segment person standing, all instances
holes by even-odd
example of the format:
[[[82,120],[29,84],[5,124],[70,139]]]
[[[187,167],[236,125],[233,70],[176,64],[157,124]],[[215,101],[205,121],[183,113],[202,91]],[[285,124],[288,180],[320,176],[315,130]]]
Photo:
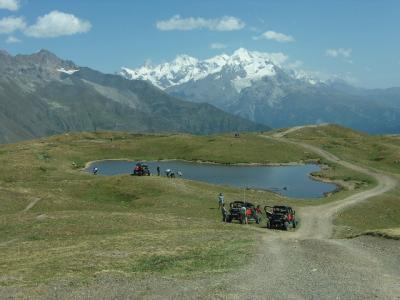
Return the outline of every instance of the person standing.
[[[95,167],[93,169],[93,174],[96,175],[97,175],[98,171],[98,169],[99,168]]]
[[[227,217],[228,213],[225,207],[225,203],[223,203],[221,208],[222,218],[222,222],[226,222],[227,221]]]
[[[160,167],[158,164],[157,169],[157,173],[159,177],[160,175]]]
[[[218,206],[219,204],[218,208],[221,209],[224,203],[224,197],[223,193],[220,193],[218,197]]]
[[[240,210],[241,214],[242,222],[242,224],[246,224],[248,223],[247,220],[247,209],[245,205],[243,205]]]
[[[260,205],[257,205],[256,209],[256,213],[260,215],[262,215],[262,211],[261,210]]]

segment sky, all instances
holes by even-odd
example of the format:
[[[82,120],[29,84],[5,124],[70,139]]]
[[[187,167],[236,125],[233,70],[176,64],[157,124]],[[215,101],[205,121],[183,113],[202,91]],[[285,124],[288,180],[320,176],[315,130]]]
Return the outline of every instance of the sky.
[[[290,0],[184,0],[156,1],[104,0],[0,0],[0,47],[13,54],[27,54],[46,49],[65,59],[69,59],[81,66],[87,66],[108,73],[115,73],[122,67],[137,68],[146,63],[157,64],[172,60],[180,53],[203,59],[223,53],[230,54],[241,47],[254,51],[281,53],[289,57],[289,61],[303,69],[318,74],[342,78],[356,85],[369,88],[386,88],[400,85],[400,0],[338,0],[332,1]]]

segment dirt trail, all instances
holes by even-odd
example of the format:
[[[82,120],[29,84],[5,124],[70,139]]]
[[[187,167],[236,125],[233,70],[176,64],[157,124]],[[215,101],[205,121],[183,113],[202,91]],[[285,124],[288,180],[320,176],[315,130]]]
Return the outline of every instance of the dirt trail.
[[[308,125],[298,126],[292,127],[286,130],[287,131],[278,132],[273,135],[276,138],[281,138],[288,134],[292,132],[297,131],[304,128],[314,128],[322,126],[326,126],[330,124],[327,123],[322,123],[324,124],[314,125]]]
[[[293,236],[299,238],[313,238],[326,239],[332,236],[332,219],[337,213],[346,208],[366,200],[372,197],[383,194],[396,187],[398,183],[396,179],[376,170],[373,170],[362,167],[343,160],[332,154],[315,146],[302,142],[283,139],[284,136],[291,132],[307,127],[318,127],[315,125],[310,125],[308,126],[300,126],[291,128],[286,131],[275,134],[273,138],[281,141],[298,145],[330,161],[343,166],[346,168],[365,174],[374,178],[377,182],[377,186],[369,190],[358,193],[338,201],[315,207],[307,207],[299,211],[302,222],[301,226]]]
[[[239,298],[249,294],[254,299],[368,299],[372,298],[387,299],[400,299],[400,269],[398,265],[400,260],[399,245],[398,241],[390,241],[363,237],[351,240],[331,240],[333,226],[332,222],[335,215],[342,210],[372,197],[380,195],[394,188],[398,182],[393,178],[381,172],[365,168],[340,159],[334,155],[319,148],[302,142],[288,140],[283,138],[287,133],[304,128],[299,126],[277,134],[270,138],[299,145],[323,157],[328,160],[345,167],[374,177],[378,183],[376,187],[366,191],[360,192],[341,200],[323,205],[303,208],[297,211],[301,219],[301,224],[297,231],[293,232],[272,231],[264,237],[257,255],[256,263],[245,270],[240,278],[227,280],[231,284],[237,280],[236,288],[232,290],[228,298]]]
[[[34,207],[37,203],[38,202],[42,199],[38,198],[33,198],[32,201],[21,211],[24,213],[28,211]]]
[[[335,215],[342,210],[372,197],[380,195],[394,188],[397,184],[397,180],[381,172],[365,168],[343,160],[338,157],[315,146],[301,142],[284,139],[285,134],[307,127],[317,127],[313,125],[295,127],[266,138],[276,139],[282,142],[293,143],[319,155],[330,161],[356,171],[366,174],[375,178],[377,182],[377,186],[371,189],[354,194],[341,200],[323,205],[302,208],[298,211],[301,221],[300,227],[293,232],[270,231],[263,239],[256,256],[256,262],[241,272],[239,276],[233,276],[225,279],[224,292],[219,294],[220,298],[277,299],[369,299],[373,298],[386,299],[400,299],[400,269],[398,265],[400,260],[399,245],[398,241],[390,241],[363,237],[351,240],[337,240],[331,239],[333,226],[332,222]]]

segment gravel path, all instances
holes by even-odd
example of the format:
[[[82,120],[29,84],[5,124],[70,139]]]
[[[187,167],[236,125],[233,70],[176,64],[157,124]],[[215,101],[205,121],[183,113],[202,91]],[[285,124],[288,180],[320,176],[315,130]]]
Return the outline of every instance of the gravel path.
[[[315,207],[307,207],[299,210],[298,214],[302,220],[300,228],[295,232],[276,232],[265,237],[255,265],[247,273],[240,282],[237,293],[229,295],[242,294],[253,293],[253,298],[266,299],[370,299],[374,298],[385,299],[400,299],[400,242],[363,238],[348,240],[334,240],[330,239],[332,232],[332,220],[339,211],[373,197],[384,193],[394,188],[398,183],[396,179],[375,170],[370,170],[343,160],[317,147],[305,143],[284,140],[299,145],[333,162],[373,177],[377,180],[378,184],[372,189],[355,194],[342,200]],[[285,132],[276,134],[274,138],[282,140],[283,135],[303,127],[292,128]]]

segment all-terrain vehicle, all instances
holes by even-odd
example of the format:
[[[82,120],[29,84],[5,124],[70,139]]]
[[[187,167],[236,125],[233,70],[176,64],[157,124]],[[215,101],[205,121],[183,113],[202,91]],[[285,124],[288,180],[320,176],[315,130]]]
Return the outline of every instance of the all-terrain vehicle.
[[[254,222],[258,224],[259,224],[261,220],[261,216],[257,213],[255,206],[251,203],[242,201],[235,201],[230,203],[229,213],[226,220],[229,224],[230,223],[234,220],[238,220],[242,225],[245,221],[241,212],[242,207],[246,207],[246,211],[247,221],[250,222]]]
[[[297,225],[297,221],[295,217],[295,212],[291,207],[287,206],[265,206],[264,208],[267,218],[267,228],[271,229],[272,228],[277,228],[287,230],[291,227],[295,229]]]
[[[137,163],[134,168],[132,175],[139,176],[143,176],[147,175],[148,176],[150,175],[150,171],[147,165],[141,163]]]

